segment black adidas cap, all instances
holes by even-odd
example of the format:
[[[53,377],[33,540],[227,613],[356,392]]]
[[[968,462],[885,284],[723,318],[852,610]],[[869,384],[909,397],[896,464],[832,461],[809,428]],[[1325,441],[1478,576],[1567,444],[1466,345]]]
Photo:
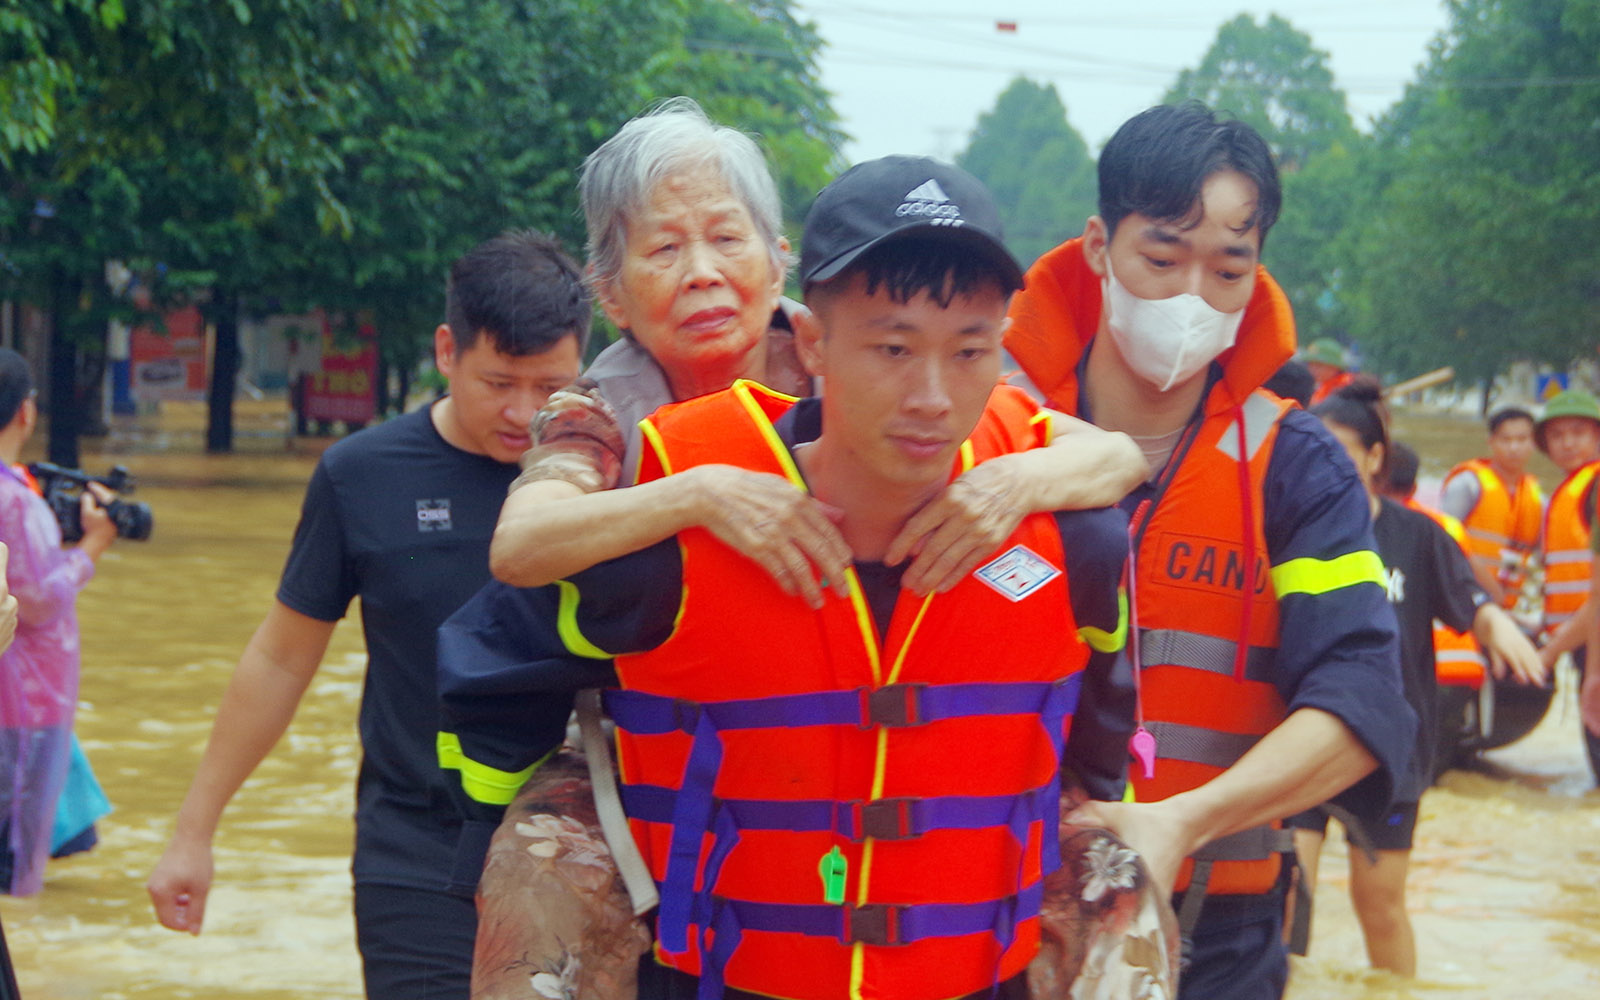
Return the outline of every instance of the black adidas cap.
[[[893,240],[909,237],[949,239],[969,245],[973,252],[988,258],[1014,291],[1023,287],[1023,271],[1003,242],[1000,216],[989,192],[979,180],[959,168],[930,158],[894,155],[858,164],[839,176],[819,194],[805,221],[799,277],[803,286],[835,277],[867,250]]]

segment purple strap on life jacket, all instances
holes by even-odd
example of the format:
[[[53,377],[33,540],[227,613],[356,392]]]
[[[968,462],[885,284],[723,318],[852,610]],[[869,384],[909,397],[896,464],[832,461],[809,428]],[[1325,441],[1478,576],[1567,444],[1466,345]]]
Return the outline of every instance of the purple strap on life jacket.
[[[1065,719],[1075,708],[1081,688],[1081,673],[1059,682],[992,682],[944,685],[912,684],[702,703],[616,688],[605,693],[606,709],[621,729],[640,736],[686,730],[693,738],[681,788],[671,806],[672,831],[657,927],[658,942],[667,953],[684,954],[689,948],[688,932],[693,910],[710,898],[721,866],[737,839],[736,814],[719,808],[713,792],[722,757],[721,730],[798,727],[815,725],[910,726],[948,719],[993,715],[1038,714],[1058,760],[1047,792],[1026,806],[1013,795],[1003,821],[1024,844],[1028,826],[1035,817],[1045,821],[1041,862],[1046,873],[1060,865],[1058,838],[1052,834],[1059,814],[1059,767]],[[700,872],[699,858],[705,832],[712,831],[714,864]],[[1000,938],[1007,942],[1015,921],[1010,920]],[[994,922],[978,929],[1001,930]]]
[[[1059,799],[1059,781],[1054,781],[1015,795],[910,797],[865,801],[716,799],[717,808],[727,811],[740,830],[829,831],[856,843],[870,837],[880,840],[908,839],[939,829],[976,829],[1011,825],[1018,808],[1030,820],[1046,816]],[[620,789],[625,810],[630,817],[648,822],[671,823],[678,792],[661,786],[625,784]],[[1027,840],[1024,828],[1018,842]]]
[[[1070,712],[1076,704],[1081,675],[1076,674],[1062,682],[990,682],[946,685],[906,684],[714,702],[698,702],[629,690],[611,689],[604,693],[606,712],[626,731],[639,735],[657,735],[675,731],[696,733],[701,715],[709,716],[718,730],[776,728],[828,725],[885,726],[912,726],[946,719],[993,715],[1043,713],[1050,695],[1061,687],[1072,690]]]

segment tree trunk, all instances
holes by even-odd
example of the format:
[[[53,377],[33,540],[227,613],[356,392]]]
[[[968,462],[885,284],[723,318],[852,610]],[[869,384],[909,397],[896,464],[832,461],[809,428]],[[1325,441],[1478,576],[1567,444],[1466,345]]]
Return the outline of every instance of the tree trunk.
[[[1480,380],[1480,401],[1479,416],[1487,418],[1491,402],[1493,386],[1493,376],[1489,375]]]
[[[53,292],[51,305],[48,373],[50,425],[47,453],[50,463],[74,470],[80,466],[78,441],[79,431],[79,414],[77,392],[77,367],[78,347],[70,332],[69,318],[77,303],[78,278],[57,267],[53,274]]]
[[[237,377],[241,363],[239,339],[239,299],[235,290],[219,288],[213,288],[211,308],[216,334],[208,399],[208,419],[206,449],[208,453],[224,453],[233,451],[233,406]]]
[[[408,401],[411,388],[411,376],[414,365],[408,364],[403,364],[399,367],[398,378],[398,398],[396,408],[397,413],[404,413]]]
[[[389,388],[390,367],[380,351],[376,360],[374,392],[375,413],[377,418],[380,422],[388,415],[391,401]]]

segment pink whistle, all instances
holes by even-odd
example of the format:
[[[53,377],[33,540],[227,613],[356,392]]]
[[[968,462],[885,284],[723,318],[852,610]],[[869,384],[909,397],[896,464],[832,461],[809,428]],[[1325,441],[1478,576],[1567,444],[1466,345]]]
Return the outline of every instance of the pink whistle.
[[[1153,778],[1154,773],[1156,750],[1156,739],[1141,723],[1130,739],[1130,751],[1138,760],[1142,766],[1144,779],[1148,780]]]

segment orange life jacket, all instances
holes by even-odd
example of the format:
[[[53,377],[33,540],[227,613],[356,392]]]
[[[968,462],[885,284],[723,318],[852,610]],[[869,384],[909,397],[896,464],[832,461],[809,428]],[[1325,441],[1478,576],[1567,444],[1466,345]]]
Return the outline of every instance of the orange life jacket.
[[[1479,500],[1463,522],[1468,536],[1468,554],[1474,565],[1494,574],[1505,591],[1504,608],[1512,609],[1526,579],[1528,558],[1539,542],[1543,499],[1536,481],[1531,475],[1522,475],[1513,496],[1486,459],[1473,459],[1455,466],[1445,480],[1462,473],[1472,473],[1480,484]]]
[[[1485,675],[1486,661],[1474,636],[1470,633],[1457,632],[1436,619],[1433,623],[1433,639],[1436,667],[1436,678],[1439,684],[1470,687],[1475,690],[1481,687]],[[1466,529],[1459,520],[1446,513],[1426,507],[1412,498],[1407,498],[1405,505],[1434,519],[1464,551],[1469,553]]]
[[[1185,443],[1176,475],[1137,530],[1136,618],[1144,716],[1157,742],[1154,778],[1146,780],[1138,764],[1131,770],[1137,799],[1160,799],[1198,786],[1236,760],[1284,717],[1285,709],[1272,682],[1279,623],[1262,528],[1262,483],[1280,418],[1293,404],[1256,389],[1295,352],[1294,321],[1288,298],[1261,266],[1233,346],[1219,357],[1223,372],[1204,402],[1204,418]],[[1048,252],[1029,269],[1026,288],[1014,297],[1005,346],[1052,407],[1078,413],[1078,364],[1099,328],[1103,284],[1084,259],[1081,240],[1073,240]],[[1260,893],[1273,887],[1290,841],[1277,823],[1225,837],[1195,854],[1210,862],[1209,892]],[[1184,863],[1177,887],[1188,886],[1194,859]],[[1247,606],[1249,613],[1246,653],[1238,655]],[[1246,576],[1252,581],[1253,601],[1240,600]]]
[[[12,463],[11,468],[31,491],[38,496],[43,496],[43,488],[27,463]]]
[[[1132,784],[1138,801],[1160,800],[1201,785],[1227,768],[1285,718],[1285,707],[1272,680],[1279,638],[1277,596],[1271,581],[1262,514],[1262,487],[1281,415],[1294,404],[1263,393],[1251,397],[1242,407],[1205,418],[1186,445],[1179,464],[1138,531],[1134,601],[1145,726],[1156,739],[1156,767],[1148,780],[1137,765],[1132,770]],[[1259,893],[1272,889],[1279,875],[1285,842],[1274,824],[1227,837],[1202,849],[1195,857],[1212,861],[1208,892]],[[1249,488],[1240,495],[1241,418]],[[1195,859],[1189,859],[1180,873],[1177,888],[1187,886]],[[1251,595],[1248,605],[1240,597],[1246,585]]]
[[[1071,617],[1060,534],[1050,515],[1032,515],[985,566],[946,593],[920,599],[903,590],[883,643],[853,570],[848,600],[831,594],[820,611],[783,592],[758,565],[700,528],[679,533],[684,594],[673,634],[654,651],[615,658],[622,690],[607,693],[607,707],[618,726],[619,774],[634,836],[661,889],[656,957],[665,964],[702,978],[702,995],[721,996],[723,986],[797,1000],[948,997],[980,991],[1022,971],[1037,950],[1041,876],[1058,865],[1059,758],[1089,651]],[[729,390],[673,405],[644,420],[641,483],[705,463],[727,463],[804,482],[771,423],[794,401],[753,383],[741,382]],[[986,455],[983,439],[1042,440],[1034,406],[1004,386],[954,471]]]
[[[1544,606],[1544,629],[1548,635],[1579,610],[1589,596],[1591,559],[1591,527],[1585,523],[1581,505],[1600,471],[1600,460],[1583,465],[1569,475],[1551,495],[1545,519],[1542,542],[1545,577],[1543,588]]]
[[[1347,371],[1339,371],[1316,386],[1309,400],[1309,405],[1315,405],[1323,401],[1332,395],[1339,389],[1354,382],[1354,374]]]

